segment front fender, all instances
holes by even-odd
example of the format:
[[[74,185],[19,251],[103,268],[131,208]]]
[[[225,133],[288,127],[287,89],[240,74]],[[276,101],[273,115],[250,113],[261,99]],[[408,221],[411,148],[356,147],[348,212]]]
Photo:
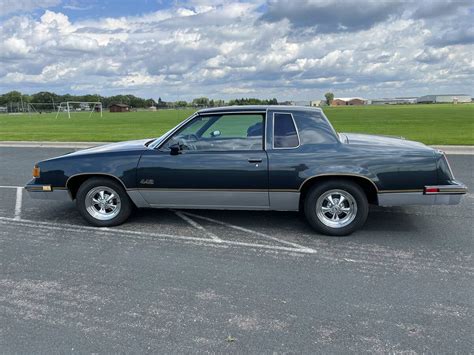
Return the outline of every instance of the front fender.
[[[106,175],[114,177],[120,180],[126,188],[136,188],[136,169],[140,156],[137,152],[120,152],[118,153],[96,154],[92,155],[64,156],[38,163],[40,170],[40,177],[34,180],[36,184],[48,184],[54,187],[65,188],[69,179],[75,176],[89,174]]]

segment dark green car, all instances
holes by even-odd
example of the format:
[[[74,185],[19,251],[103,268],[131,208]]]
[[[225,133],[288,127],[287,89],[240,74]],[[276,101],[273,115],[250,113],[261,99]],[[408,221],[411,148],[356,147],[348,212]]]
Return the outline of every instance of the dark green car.
[[[337,133],[319,108],[284,106],[235,106],[201,110],[159,138],[110,144],[76,152],[37,163],[34,172],[35,177],[25,187],[33,198],[75,199],[79,210],[86,220],[96,226],[111,226],[123,223],[129,216],[133,207],[147,208],[226,209],[294,211],[303,210],[310,224],[319,232],[330,235],[348,235],[364,225],[370,204],[386,206],[447,204],[458,204],[467,190],[463,184],[455,180],[445,154],[419,143],[398,138],[370,135]]]

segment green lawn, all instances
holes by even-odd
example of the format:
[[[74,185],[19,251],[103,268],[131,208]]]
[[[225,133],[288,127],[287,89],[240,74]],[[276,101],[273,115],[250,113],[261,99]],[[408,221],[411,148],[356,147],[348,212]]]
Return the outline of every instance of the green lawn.
[[[474,104],[432,104],[430,105],[400,105],[333,107],[326,108],[324,111],[338,132],[361,132],[375,134],[395,135],[432,145],[474,145]]]
[[[341,132],[354,132],[405,136],[408,139],[420,141],[427,144],[468,145],[474,145],[474,104],[439,104],[437,105],[415,105],[336,107],[325,108],[324,111],[336,129]],[[0,114],[0,140],[19,141],[117,141],[159,136],[190,115],[194,110],[163,110],[155,112],[105,113],[103,119],[94,113],[91,118],[88,113],[74,113],[70,120],[63,114],[56,119],[55,114],[15,115]]]

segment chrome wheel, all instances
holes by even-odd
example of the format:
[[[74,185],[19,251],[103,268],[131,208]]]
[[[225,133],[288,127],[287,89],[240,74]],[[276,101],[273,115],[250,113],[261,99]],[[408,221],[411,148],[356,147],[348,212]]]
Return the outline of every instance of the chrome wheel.
[[[321,194],[316,203],[316,213],[319,220],[325,225],[332,228],[341,228],[346,226],[353,222],[357,214],[357,205],[356,201],[352,195],[346,191],[342,190],[334,189]]]
[[[109,187],[103,186],[95,187],[88,192],[85,199],[85,206],[88,213],[94,218],[98,220],[111,220],[119,214],[121,206],[121,201],[119,195],[116,191]]]

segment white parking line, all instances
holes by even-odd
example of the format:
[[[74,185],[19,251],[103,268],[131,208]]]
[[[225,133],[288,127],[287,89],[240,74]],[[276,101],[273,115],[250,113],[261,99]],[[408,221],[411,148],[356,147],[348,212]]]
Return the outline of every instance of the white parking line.
[[[182,212],[186,215],[201,219],[218,224],[234,229],[259,236],[268,239],[278,242],[282,244],[288,245],[294,248],[297,248],[301,250],[304,250],[309,253],[315,253],[316,251],[312,249],[293,242],[286,241],[260,232],[255,231],[228,223],[199,215],[193,213],[187,212]]]
[[[20,186],[0,186],[0,188],[10,188],[14,189],[23,188]]]
[[[315,251],[309,248],[296,248],[272,245],[223,240],[219,242],[212,239],[186,236],[175,235],[134,231],[117,228],[100,228],[87,226],[71,225],[65,225],[57,223],[43,222],[38,221],[21,219],[17,220],[13,218],[4,217],[0,217],[0,224],[15,224],[31,228],[77,232],[92,231],[105,233],[111,235],[119,234],[123,236],[144,239],[152,238],[157,239],[180,240],[186,242],[191,242],[212,245],[226,245],[243,247],[247,247],[277,251],[281,251],[306,254],[313,254]]]
[[[21,219],[22,201],[22,194],[23,188],[19,187],[18,187],[16,189],[16,200],[15,207],[14,218],[15,220],[19,220]]]
[[[176,215],[195,228],[201,231],[216,242],[222,242],[222,239],[221,239],[214,234],[208,231],[201,225],[182,213],[182,212],[177,211],[173,211]]]

